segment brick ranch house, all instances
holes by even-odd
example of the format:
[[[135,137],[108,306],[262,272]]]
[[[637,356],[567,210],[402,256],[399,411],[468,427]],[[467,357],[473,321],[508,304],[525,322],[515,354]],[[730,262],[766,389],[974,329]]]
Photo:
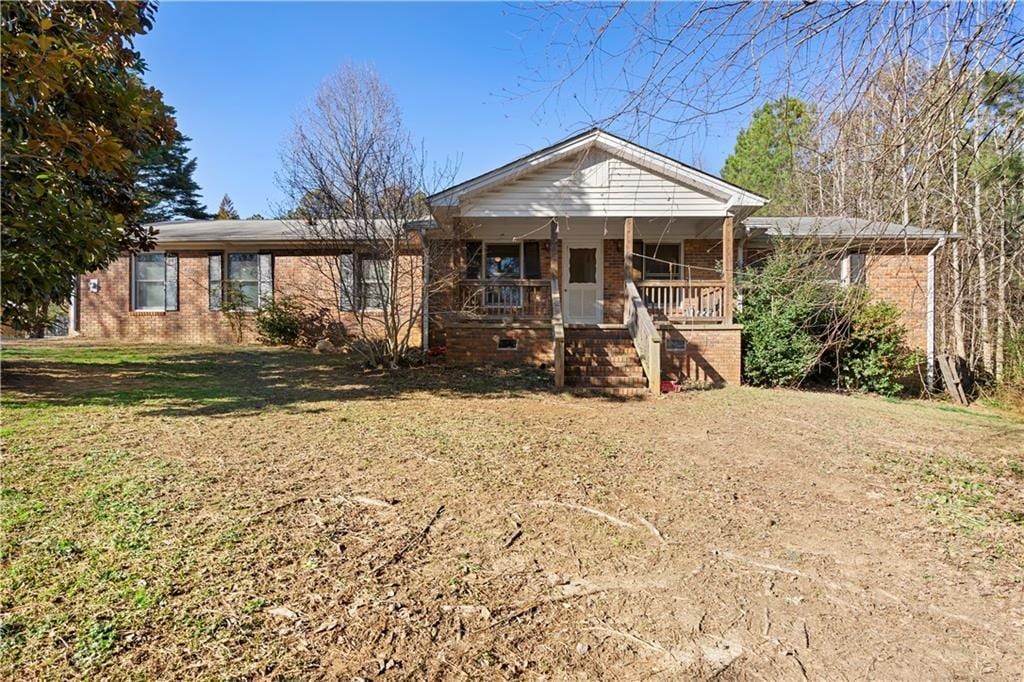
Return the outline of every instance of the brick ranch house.
[[[428,197],[431,219],[410,227],[409,245],[400,260],[413,276],[400,278],[401,295],[418,296],[429,290],[415,344],[444,349],[447,362],[459,364],[513,363],[553,366],[557,383],[629,395],[658,390],[665,375],[716,383],[740,383],[742,328],[734,322],[735,274],[767,253],[779,239],[807,240],[833,254],[837,284],[863,283],[876,298],[892,302],[902,311],[912,345],[933,354],[934,256],[947,235],[939,231],[846,218],[761,218],[754,215],[769,199],[596,128]],[[219,304],[223,281],[233,281],[258,305],[270,297],[312,291],[317,305],[331,306],[345,324],[346,312],[315,258],[345,258],[357,274],[359,260],[374,257],[371,243],[313,256],[300,231],[287,221],[196,221],[159,224],[155,251],[125,256],[105,270],[81,276],[71,326],[83,337],[178,343],[223,343],[235,340]],[[420,241],[445,246],[446,262],[426,267]],[[423,287],[424,279],[449,283],[440,290]],[[368,292],[383,283],[359,282]]]

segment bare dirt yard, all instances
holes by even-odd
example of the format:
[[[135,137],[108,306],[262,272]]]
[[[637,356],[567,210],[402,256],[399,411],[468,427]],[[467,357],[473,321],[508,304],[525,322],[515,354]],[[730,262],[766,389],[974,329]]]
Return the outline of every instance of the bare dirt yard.
[[[629,402],[555,394],[543,373],[428,369],[366,374],[340,358],[284,350],[55,345],[8,344],[3,353],[3,570],[0,588],[0,672],[4,677],[432,679],[444,678],[655,679],[1019,679],[1024,668],[1024,423],[1011,415],[912,401],[730,387]]]

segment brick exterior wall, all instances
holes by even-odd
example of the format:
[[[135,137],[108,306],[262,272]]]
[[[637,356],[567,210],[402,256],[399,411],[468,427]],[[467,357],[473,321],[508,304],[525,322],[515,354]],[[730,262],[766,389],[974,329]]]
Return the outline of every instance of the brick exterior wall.
[[[604,299],[603,322],[607,324],[619,324],[623,322],[625,307],[624,278],[624,240],[620,239],[605,239],[603,243],[603,293]]]
[[[867,288],[875,299],[889,302],[897,307],[902,313],[902,320],[907,329],[907,342],[913,348],[924,350],[927,342],[927,254],[886,253],[868,255],[865,260],[865,271]]]
[[[741,382],[741,329],[737,324],[719,328],[689,328],[685,325],[668,325],[662,327],[662,376],[718,385],[728,384],[737,385]],[[669,351],[670,341],[686,342],[686,351]]]
[[[714,240],[685,239],[683,243],[683,263],[688,269],[691,279],[718,279],[722,276],[720,266],[722,259],[722,239]]]
[[[553,332],[551,327],[543,325],[529,326],[506,326],[490,323],[461,323],[449,325],[447,331],[447,362],[458,365],[520,365],[551,366],[553,362]],[[499,339],[514,339],[517,343],[517,349],[498,349]]]
[[[130,257],[121,257],[104,270],[81,276],[79,288],[79,328],[81,337],[129,341],[189,344],[230,344],[239,341],[224,312],[209,310],[208,255],[217,251],[168,250],[178,255],[179,307],[178,311],[146,312],[131,310]],[[275,296],[290,296],[301,302],[306,310],[314,312],[321,308],[326,309],[330,319],[341,323],[350,336],[359,337],[361,332],[352,313],[338,309],[329,260],[334,256],[317,257],[297,250],[272,250]],[[400,256],[399,273],[399,291],[404,308],[411,301],[418,302],[422,292],[421,256],[411,251]],[[243,325],[242,343],[251,343],[257,340],[252,315],[248,314]],[[369,316],[364,332],[371,337],[380,335],[382,327]],[[419,346],[422,327],[417,323],[411,333],[411,345]],[[98,280],[99,292],[89,292],[89,279]]]

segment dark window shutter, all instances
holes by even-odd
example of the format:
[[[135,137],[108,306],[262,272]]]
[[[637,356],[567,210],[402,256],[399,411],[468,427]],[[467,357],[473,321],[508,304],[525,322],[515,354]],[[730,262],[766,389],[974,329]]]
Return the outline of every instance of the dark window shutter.
[[[339,308],[342,310],[355,310],[356,294],[355,254],[349,253],[339,254],[339,272],[340,276],[339,289]]]
[[[541,279],[540,241],[526,241],[523,246],[524,256],[524,279]]]
[[[472,280],[480,279],[482,271],[482,260],[483,244],[479,241],[465,241],[465,269],[464,278]]]
[[[220,253],[211,253],[208,257],[209,289],[209,309],[212,311],[220,311],[223,293],[222,289],[223,271],[223,255]]]
[[[178,266],[179,260],[177,254],[169,253],[165,253],[165,311],[177,311],[179,307],[178,294],[179,296],[178,281]]]
[[[259,282],[259,294],[258,307],[262,307],[265,304],[273,301],[273,254],[265,253],[258,254]]]

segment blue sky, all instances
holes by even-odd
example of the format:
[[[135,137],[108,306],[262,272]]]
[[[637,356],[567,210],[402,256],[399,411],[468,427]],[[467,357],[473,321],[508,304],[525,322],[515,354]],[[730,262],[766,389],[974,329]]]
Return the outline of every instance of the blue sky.
[[[562,73],[546,61],[551,32],[533,11],[501,3],[377,3],[199,3],[163,2],[152,32],[136,41],[148,65],[147,82],[163,91],[165,101],[177,109],[179,129],[193,139],[191,146],[199,161],[196,176],[208,207],[214,211],[224,193],[229,193],[243,218],[255,213],[270,217],[284,200],[275,180],[281,146],[297,117],[322,80],[346,62],[372,63],[396,96],[411,134],[423,142],[431,158],[458,160],[460,179],[471,177],[578,131],[603,114],[599,88],[568,88],[552,99],[550,83]],[[654,139],[638,140],[717,174],[736,137],[735,125],[710,126],[699,142],[660,144]]]

